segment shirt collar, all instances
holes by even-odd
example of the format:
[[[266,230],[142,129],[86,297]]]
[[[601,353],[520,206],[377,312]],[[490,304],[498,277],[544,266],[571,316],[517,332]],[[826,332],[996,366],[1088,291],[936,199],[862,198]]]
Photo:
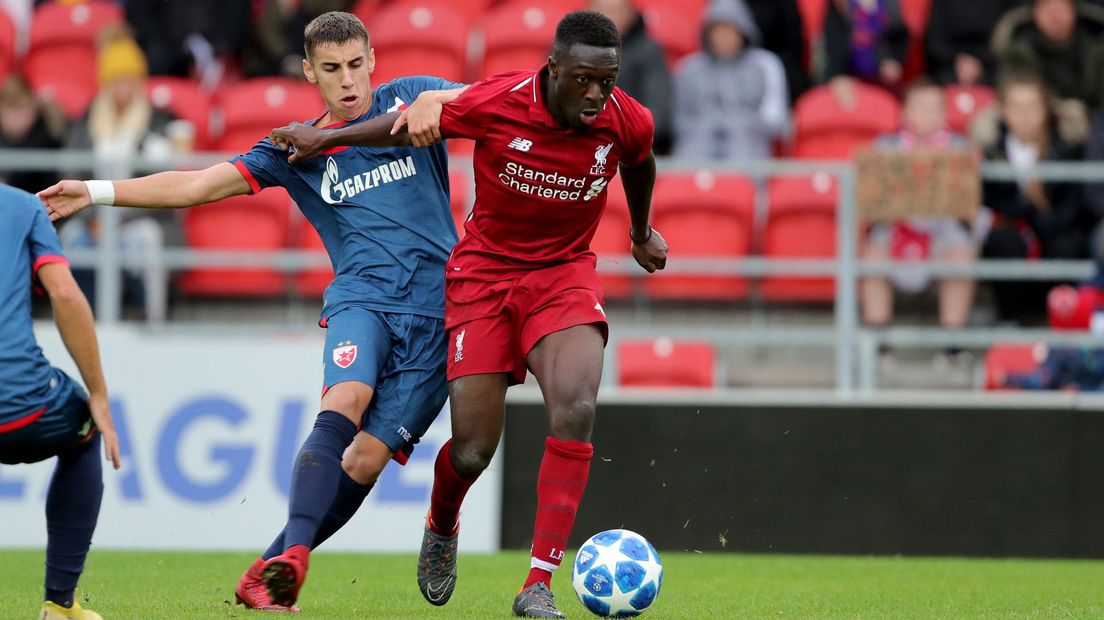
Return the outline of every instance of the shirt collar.
[[[546,105],[542,86],[543,82],[542,78],[548,76],[548,67],[547,63],[535,72],[532,79],[529,115],[530,119],[541,122],[550,127],[565,130],[568,129],[561,126],[554,118]]]

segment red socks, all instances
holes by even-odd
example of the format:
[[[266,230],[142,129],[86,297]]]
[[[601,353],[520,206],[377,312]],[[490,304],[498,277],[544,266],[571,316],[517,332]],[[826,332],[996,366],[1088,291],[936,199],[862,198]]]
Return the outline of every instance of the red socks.
[[[451,462],[450,451],[453,439],[449,439],[441,448],[435,461],[434,478],[431,494],[431,505],[429,515],[429,528],[439,535],[449,536],[455,533],[458,527],[459,511],[467,492],[479,476],[468,479],[462,478],[455,470]]]
[[[531,559],[531,571],[522,589],[540,581],[550,586],[552,572],[560,565],[587,482],[594,447],[590,443],[561,440],[548,436],[539,474],[537,485],[537,510]]]

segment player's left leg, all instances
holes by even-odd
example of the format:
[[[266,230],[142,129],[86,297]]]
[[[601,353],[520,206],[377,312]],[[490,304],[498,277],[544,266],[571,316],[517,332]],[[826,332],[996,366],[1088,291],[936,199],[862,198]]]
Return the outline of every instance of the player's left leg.
[[[101,617],[93,612],[81,609],[75,598],[75,590],[82,572],[98,517],[103,492],[100,436],[97,432],[86,442],[58,454],[57,464],[48,489],[46,504],[46,514],[48,538],[46,554],[45,599],[40,617],[50,619],[97,620]]]
[[[549,415],[550,435],[546,440],[537,486],[537,510],[531,555],[531,570],[513,606],[514,615],[543,618],[558,618],[564,616],[555,606],[550,588],[552,573],[561,563],[588,478],[593,449],[590,440],[594,422],[596,398],[601,377],[605,335],[598,324],[587,324],[570,327],[544,336],[529,352],[527,361],[542,390]]]

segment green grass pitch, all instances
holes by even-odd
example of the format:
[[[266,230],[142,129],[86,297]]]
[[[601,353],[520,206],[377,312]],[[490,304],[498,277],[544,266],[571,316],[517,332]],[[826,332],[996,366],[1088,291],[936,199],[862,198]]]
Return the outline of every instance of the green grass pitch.
[[[934,559],[674,553],[663,553],[666,580],[656,605],[644,615],[654,620],[682,618],[939,619],[976,618],[1104,618],[1104,561]],[[498,554],[460,556],[458,588],[449,605],[436,609],[423,601],[414,582],[415,555],[315,554],[301,599],[302,619],[373,619],[410,618],[451,619],[510,618],[509,606],[528,568],[527,553],[507,552]],[[253,556],[233,553],[187,553],[113,552],[92,550],[82,583],[85,606],[103,614],[108,620],[258,618],[270,615],[233,606],[233,585]],[[0,550],[0,620],[33,619],[40,603],[43,552]],[[574,619],[592,618],[575,597],[564,569],[553,584],[561,607]]]

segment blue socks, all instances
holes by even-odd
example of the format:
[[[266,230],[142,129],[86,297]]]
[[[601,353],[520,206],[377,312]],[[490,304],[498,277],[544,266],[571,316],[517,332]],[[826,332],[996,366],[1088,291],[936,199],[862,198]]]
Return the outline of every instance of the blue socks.
[[[284,550],[297,545],[311,547],[326,515],[338,494],[341,478],[345,475],[341,465],[342,454],[358,432],[357,426],[345,416],[333,411],[322,411],[317,417],[312,431],[305,441],[296,460],[291,489],[289,518],[284,530]]]
[[[375,483],[363,484],[358,483],[342,471],[338,487],[338,493],[321,523],[310,548],[315,549],[347,523],[355,514],[373,487]],[[281,554],[285,549],[285,534],[283,530],[261,557],[266,560]]]
[[[103,492],[102,473],[102,462],[100,455],[101,437],[97,432],[89,441],[60,454],[49,487],[46,502],[46,515],[48,538],[46,554],[45,599],[66,607],[72,607],[75,588],[82,572],[98,517]]]

